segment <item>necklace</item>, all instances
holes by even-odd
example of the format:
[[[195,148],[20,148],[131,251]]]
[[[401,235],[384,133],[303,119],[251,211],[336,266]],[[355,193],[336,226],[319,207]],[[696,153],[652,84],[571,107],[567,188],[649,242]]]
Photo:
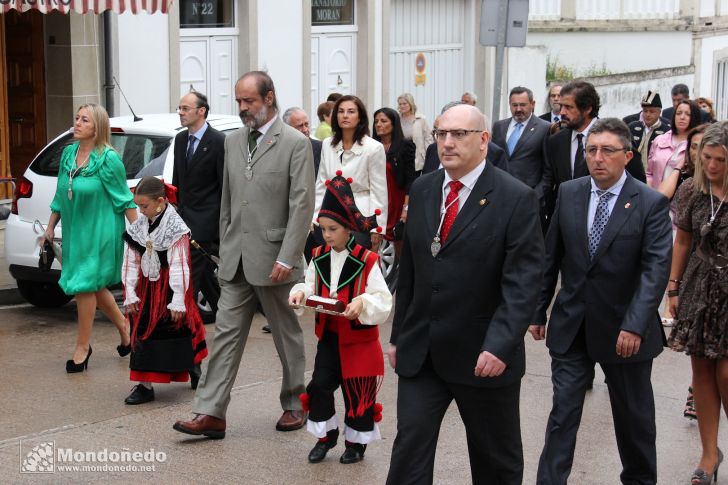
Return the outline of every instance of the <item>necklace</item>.
[[[725,193],[716,210],[714,210],[713,196],[712,191],[712,184],[709,184],[709,188],[711,209],[711,214],[710,218],[708,222],[702,226],[700,232],[702,237],[704,237],[710,232],[712,228],[712,224],[715,220],[717,215],[726,199],[726,195]]]
[[[73,178],[77,176],[82,169],[87,165],[90,155],[90,151],[86,157],[84,161],[80,164],[78,164],[78,160],[76,157],[76,168],[69,170],[69,185],[67,193],[68,200],[73,200],[73,189],[72,191]]]

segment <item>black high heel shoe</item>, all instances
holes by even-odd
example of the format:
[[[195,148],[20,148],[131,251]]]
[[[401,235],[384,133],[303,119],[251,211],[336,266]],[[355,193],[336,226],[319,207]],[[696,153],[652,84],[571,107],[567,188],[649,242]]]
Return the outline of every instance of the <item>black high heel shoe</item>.
[[[709,485],[714,482],[717,482],[717,476],[718,470],[724,458],[722,451],[718,448],[718,460],[715,467],[713,471],[709,474],[704,470],[699,468],[695,470],[691,478],[691,485]]]
[[[120,357],[124,357],[130,354],[132,349],[131,344],[130,342],[127,346],[119,345],[116,348],[118,353]]]
[[[89,360],[92,353],[92,349],[89,345],[89,351],[84,361],[80,363],[76,363],[71,359],[66,362],[66,373],[78,373],[83,371],[87,369]]]

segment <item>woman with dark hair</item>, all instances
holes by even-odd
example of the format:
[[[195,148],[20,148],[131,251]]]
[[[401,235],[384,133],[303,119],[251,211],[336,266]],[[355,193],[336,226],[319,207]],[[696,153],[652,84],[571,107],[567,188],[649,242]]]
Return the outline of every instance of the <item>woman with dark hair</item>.
[[[335,102],[331,118],[333,136],[323,141],[320,166],[316,182],[315,215],[319,212],[326,189],[326,183],[335,177],[340,170],[344,178],[354,179],[351,185],[357,207],[365,214],[375,214],[379,227],[371,229],[370,233],[353,233],[357,243],[374,251],[378,251],[383,232],[387,222],[388,196],[386,174],[386,157],[383,145],[369,136],[368,118],[365,106],[357,96],[345,95]]]
[[[108,115],[105,109],[97,104],[89,103],[78,107],[73,128],[74,142],[64,149],[61,156],[56,192],[50,207],[51,213],[45,235],[46,240],[53,240],[57,224],[62,221],[63,244],[61,277],[58,284],[66,294],[75,296],[78,316],[78,334],[72,358],[66,361],[66,372],[75,373],[87,370],[92,350],[90,340],[97,307],[112,321],[120,335],[120,345],[116,348],[120,356],[127,356],[130,351],[128,324],[107,287],[120,282],[123,245],[121,237],[125,227],[124,216],[131,222],[136,221],[137,213],[132,194],[127,185],[124,165],[110,142],[111,133]]]
[[[676,323],[667,342],[673,350],[684,352],[691,357],[692,379],[702,451],[701,457],[691,479],[692,484],[708,485],[713,482],[724,456],[718,446],[718,434],[721,410],[728,412],[728,342],[725,337],[728,330],[728,206],[725,202],[728,196],[728,121],[712,124],[706,129],[699,147],[694,176],[681,185],[675,197],[678,206],[677,233],[674,245],[668,288],[669,306]]]
[[[384,107],[374,112],[373,138],[383,144],[385,150],[387,164],[386,169],[388,196],[389,200],[387,225],[384,237],[390,241],[395,240],[394,228],[400,222],[406,222],[408,203],[408,194],[410,186],[416,177],[415,172],[415,145],[413,141],[405,139],[403,134],[399,115],[394,109]],[[395,249],[399,252],[399,244],[395,243]]]
[[[671,122],[671,130],[657,137],[653,140],[648,159],[646,172],[647,184],[658,190],[660,185],[683,160],[687,146],[687,133],[693,128],[702,123],[702,115],[699,106],[693,100],[681,100],[675,108]]]

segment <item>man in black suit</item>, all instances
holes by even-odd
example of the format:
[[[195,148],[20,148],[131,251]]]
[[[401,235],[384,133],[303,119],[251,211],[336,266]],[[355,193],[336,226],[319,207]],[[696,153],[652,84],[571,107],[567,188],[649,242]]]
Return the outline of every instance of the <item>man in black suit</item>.
[[[486,158],[486,162],[491,164],[500,169],[510,173],[510,169],[507,157],[505,151],[489,140]],[[435,142],[427,146],[422,175],[438,170],[441,166],[437,148],[437,143]],[[463,104],[475,105],[469,103],[456,101],[447,104],[443,107],[441,114],[451,107]],[[433,129],[437,129],[439,116],[434,120]],[[486,127],[486,131],[488,131],[487,120],[484,116]]]
[[[600,97],[592,84],[582,81],[574,81],[566,84],[562,87],[560,99],[562,123],[566,123],[566,128],[549,137],[546,142],[546,157],[542,181],[546,215],[548,220],[553,212],[559,185],[566,181],[589,175],[584,152],[584,144],[590,128],[597,119],[600,106]],[[639,157],[632,157],[626,170],[634,177],[643,182],[647,181],[644,168]]]
[[[672,242],[668,199],[626,173],[625,167],[632,156],[629,129],[620,119],[607,118],[592,124],[586,144],[587,162],[591,176],[563,183],[546,239],[546,270],[540,299],[530,332],[537,341],[544,338],[547,311],[561,273],[561,287],[552,308],[546,341],[552,360],[553,405],[547,426],[544,446],[539,462],[537,484],[552,485],[566,484],[570,473],[585,394],[597,361],[606,375],[619,453],[623,466],[621,481],[626,484],[655,484],[657,479],[655,411],[651,380],[652,360],[661,352],[664,342],[658,309],[669,278]]]
[[[542,189],[540,183],[542,178],[545,156],[545,142],[549,135],[550,123],[543,120],[533,115],[535,104],[532,91],[527,88],[519,86],[512,89],[509,95],[509,104],[512,117],[494,123],[492,131],[492,141],[505,151],[508,157],[510,173],[530,187],[535,189],[540,197]]]
[[[625,121],[630,129],[633,152],[639,153],[643,166],[646,170],[650,149],[653,141],[657,136],[661,135],[670,130],[670,122],[660,117],[662,106],[661,100],[659,94],[652,91],[648,91],[641,101],[642,110],[641,115],[642,119],[628,123]]]
[[[560,96],[562,85],[557,83],[558,84],[552,84],[549,90],[548,103],[550,110],[538,117],[546,121],[550,124],[561,121],[560,114]]]
[[[219,220],[224,163],[224,147],[225,135],[211,127],[206,121],[210,109],[206,95],[192,90],[181,98],[178,109],[181,125],[188,129],[176,134],[174,146],[174,165],[172,182],[178,189],[178,212],[190,229],[192,238],[209,254],[217,255],[219,242]],[[213,264],[200,250],[193,248],[191,252],[192,268],[192,283],[196,294],[201,291],[212,310],[213,314],[217,312],[220,290]],[[206,324],[213,320],[212,315],[206,318],[203,314]]]
[[[678,83],[671,88],[672,106],[667,108],[662,111],[662,117],[665,118],[671,122],[674,112],[675,107],[682,101],[690,99],[690,95],[688,86],[682,83]]]
[[[397,434],[393,447],[387,484],[413,484],[432,483],[435,452],[440,425],[449,404],[455,399],[466,430],[473,483],[521,484],[523,464],[519,408],[520,382],[525,370],[524,336],[536,304],[544,254],[539,218],[538,198],[534,190],[485,161],[489,136],[482,113],[473,106],[457,105],[440,116],[436,137],[443,169],[417,178],[410,190],[409,211],[399,270],[397,297],[388,357],[398,375]]]

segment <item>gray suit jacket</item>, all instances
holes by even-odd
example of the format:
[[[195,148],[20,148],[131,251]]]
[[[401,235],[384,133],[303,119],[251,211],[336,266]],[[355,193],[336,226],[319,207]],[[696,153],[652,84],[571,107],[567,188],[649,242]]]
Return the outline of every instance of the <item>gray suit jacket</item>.
[[[223,280],[232,280],[241,260],[245,278],[250,284],[258,286],[272,286],[269,276],[276,261],[293,266],[294,270],[289,280],[281,283],[290,283],[303,276],[303,251],[313,213],[314,199],[314,168],[311,144],[303,134],[276,119],[259,144],[251,162],[252,177],[248,180],[246,167],[248,158],[247,147],[249,128],[244,126],[225,139],[225,165],[220,217],[220,263],[218,276]]]
[[[554,293],[558,277],[561,272],[561,287],[552,308],[546,342],[549,349],[559,354],[567,352],[582,324],[585,328],[587,351],[592,360],[602,363],[620,363],[650,360],[661,352],[665,340],[657,311],[669,278],[672,246],[672,234],[668,198],[628,175],[615,204],[593,259],[588,255],[588,209],[591,189],[590,176],[561,183],[554,214],[546,238],[546,263],[544,284],[534,322],[545,323],[547,310]],[[642,337],[639,353],[627,359],[617,356],[615,349],[618,336],[621,329],[638,334]]]
[[[494,123],[492,141],[503,149],[508,157],[510,174],[536,190],[540,198],[542,194],[541,180],[546,157],[546,147],[545,142],[549,135],[550,124],[534,115],[533,114],[524,128],[512,154],[508,153],[506,136],[509,124],[512,118],[505,119]]]

